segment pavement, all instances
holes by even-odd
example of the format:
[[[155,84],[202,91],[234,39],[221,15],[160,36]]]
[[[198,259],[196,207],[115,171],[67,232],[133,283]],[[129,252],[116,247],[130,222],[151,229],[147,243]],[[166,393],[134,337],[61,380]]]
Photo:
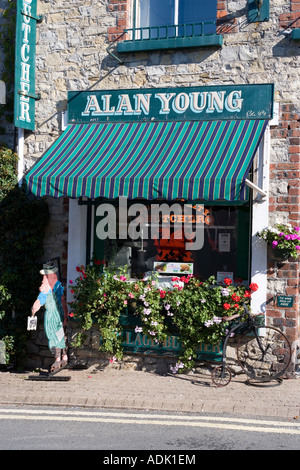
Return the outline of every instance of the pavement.
[[[300,419],[300,378],[285,379],[280,383],[276,382],[258,385],[248,384],[245,374],[235,375],[229,385],[218,388],[211,381],[209,368],[203,367],[200,372],[185,374],[171,374],[161,375],[151,372],[132,370],[122,370],[115,368],[114,364],[103,367],[96,364],[84,370],[64,369],[55,376],[57,380],[53,381],[45,381],[37,380],[39,372],[30,372],[0,371],[0,406],[17,405],[50,406],[118,409],[169,412],[231,414],[251,416],[286,418],[292,420]],[[71,380],[63,380],[67,376]]]

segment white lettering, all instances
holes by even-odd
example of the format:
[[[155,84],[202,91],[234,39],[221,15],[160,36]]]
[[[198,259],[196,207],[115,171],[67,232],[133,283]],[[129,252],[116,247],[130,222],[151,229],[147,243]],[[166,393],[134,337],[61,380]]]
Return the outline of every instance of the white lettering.
[[[173,108],[176,113],[182,113],[186,111],[188,109],[189,105],[189,95],[185,93],[179,93],[176,97],[173,103]]]
[[[82,116],[88,116],[91,112],[93,116],[98,115],[99,115],[102,113],[97,99],[96,95],[88,95],[87,100],[87,104],[85,109],[82,113],[81,112]]]
[[[20,117],[19,115],[20,120],[28,122],[31,122],[29,115],[29,103],[24,101],[25,100],[20,100]]]
[[[112,95],[104,95],[103,94],[102,99],[104,105],[103,112],[105,114],[113,114],[115,111],[115,107],[110,108],[110,100]]]
[[[207,98],[207,92],[200,93],[198,92],[192,92],[194,93],[190,93],[190,102],[191,110],[196,113],[199,113],[203,111],[206,106]],[[201,102],[200,106],[198,105],[199,97],[200,96],[201,98]]]
[[[209,93],[208,98],[208,107],[206,112],[209,113],[214,112],[215,109],[218,113],[219,113],[223,111],[224,107],[224,97],[226,92],[225,91],[217,92],[214,91]]]
[[[29,34],[31,30],[31,26],[28,24],[23,23],[22,26],[22,31],[24,31],[24,37],[23,41],[26,43],[28,43],[29,42],[28,37]]]
[[[241,97],[241,92],[240,90],[238,91],[234,91],[230,93],[226,99],[225,103],[225,107],[228,111],[233,112],[237,111],[240,112],[242,106],[243,100]]]
[[[21,80],[28,82],[30,81],[30,65],[26,63],[22,62],[21,63]]]
[[[190,113],[189,114],[210,113],[223,113],[225,110],[231,112],[241,112],[243,101],[241,90],[234,90],[227,95],[227,91],[212,91],[194,92],[188,93],[184,92],[174,93],[156,93],[154,96],[159,99],[160,103],[158,114],[154,117],[161,115],[168,115],[172,111],[177,114]],[[80,115],[93,117],[102,116],[114,116],[139,115],[151,116],[151,93],[139,93],[131,95],[124,93],[118,95],[108,94],[100,95],[101,100],[100,105],[98,101],[99,95],[95,94],[87,95],[87,100],[84,111]],[[21,55],[23,62],[23,74],[27,77],[29,71],[24,64],[29,61],[29,44],[23,44],[21,51]]]
[[[29,24],[30,22],[31,10],[31,6],[25,1],[23,1],[23,10],[25,14],[24,17],[23,20],[25,23]],[[29,16],[25,16],[25,15],[28,15]],[[30,4],[31,2],[31,0],[30,0]]]
[[[154,95],[156,96],[154,97],[159,98],[163,106],[159,113],[162,114],[168,114],[170,111],[169,103],[172,97],[173,98],[175,95],[175,93],[158,93]]]
[[[21,48],[21,58],[23,62],[28,62],[29,58],[29,55],[26,56],[26,53],[29,54],[30,48],[31,47],[27,44],[23,44],[23,46]]]
[[[122,114],[123,112],[123,107],[124,109],[124,114],[126,115],[133,114],[133,111],[128,94],[121,94],[119,97],[119,103],[116,111],[115,114]]]
[[[141,114],[142,112],[147,115],[149,114],[150,110],[150,99],[152,95],[150,94],[136,94],[138,95],[134,95],[135,105],[135,114]]]

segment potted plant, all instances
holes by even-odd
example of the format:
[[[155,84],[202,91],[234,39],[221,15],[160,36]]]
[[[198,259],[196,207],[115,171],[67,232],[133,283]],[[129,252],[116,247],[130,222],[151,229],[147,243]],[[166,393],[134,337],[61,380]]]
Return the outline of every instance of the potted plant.
[[[279,260],[284,260],[290,257],[297,258],[300,252],[300,226],[293,227],[289,224],[282,224],[278,223],[273,227],[269,227],[257,233],[257,236],[265,240],[270,248],[269,252],[272,258]]]

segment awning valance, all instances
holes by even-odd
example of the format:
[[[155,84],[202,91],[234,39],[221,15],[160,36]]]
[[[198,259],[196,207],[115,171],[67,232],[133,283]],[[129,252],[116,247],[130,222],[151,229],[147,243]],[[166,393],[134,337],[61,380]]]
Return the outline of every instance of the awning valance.
[[[143,122],[119,123],[83,124],[69,125],[65,131],[47,151],[25,177],[28,189],[32,193],[38,196],[48,195],[55,197],[65,196],[76,198],[83,196],[93,199],[100,197],[112,199],[125,195],[129,199],[140,197],[150,200],[158,198],[169,200],[180,198],[187,200],[197,199],[239,201],[246,198],[245,184],[254,156],[264,132],[267,122],[262,120],[220,121]]]

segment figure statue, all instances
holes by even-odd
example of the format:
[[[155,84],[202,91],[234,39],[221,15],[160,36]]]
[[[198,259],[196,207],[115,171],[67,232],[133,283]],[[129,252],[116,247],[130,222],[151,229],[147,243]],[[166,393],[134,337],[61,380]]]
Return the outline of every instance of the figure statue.
[[[43,268],[40,272],[43,276],[42,282],[39,289],[40,293],[37,299],[34,303],[31,310],[33,317],[39,309],[45,305],[44,327],[46,335],[48,339],[48,344],[50,351],[54,354],[55,360],[50,369],[50,373],[54,373],[67,366],[68,360],[65,333],[64,327],[66,326],[68,316],[68,312],[63,287],[57,276],[58,268],[51,263],[43,264]]]

